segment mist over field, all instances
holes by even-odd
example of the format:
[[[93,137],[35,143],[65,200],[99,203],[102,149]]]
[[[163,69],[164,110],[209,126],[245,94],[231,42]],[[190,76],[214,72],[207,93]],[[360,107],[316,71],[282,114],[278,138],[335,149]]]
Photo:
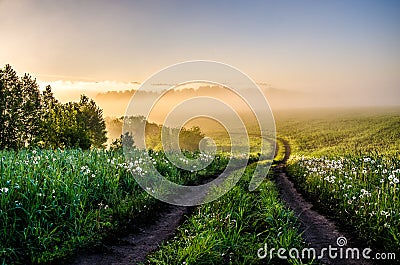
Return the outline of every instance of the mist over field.
[[[388,99],[378,98],[374,98],[367,94],[354,95],[348,94],[337,94],[331,93],[325,94],[321,93],[319,94],[278,89],[267,87],[268,88],[261,87],[262,90],[271,107],[272,111],[287,109],[316,108],[338,108],[361,107],[378,107],[399,106],[399,101],[400,95],[394,95]],[[228,99],[228,102],[235,104],[240,104],[238,98],[233,99],[231,94],[228,90],[222,91],[215,86],[213,87],[202,87],[196,90],[191,89],[169,92],[163,96],[161,108],[171,107],[185,99],[196,96],[205,96]],[[119,117],[124,115],[127,107],[132,97],[136,90],[127,90],[123,91],[111,91],[97,94],[94,99],[104,110],[104,115],[110,117]],[[150,103],[146,94],[151,92],[139,92],[138,98],[141,104],[145,105]],[[162,115],[153,116],[155,122],[160,120]],[[243,93],[251,93],[251,91],[246,91]],[[241,105],[242,110],[246,107]]]
[[[212,108],[215,113],[220,113],[226,120],[230,120],[225,108],[219,105],[215,104],[215,100],[223,102],[235,110],[244,122],[248,130],[257,130],[257,120],[253,114],[253,110],[243,100],[240,95],[236,94],[226,87],[206,84],[194,84],[195,90],[189,85],[159,92],[138,90],[110,91],[99,93],[94,97],[95,101],[103,110],[106,117],[109,141],[120,136],[122,122],[117,124],[110,122],[115,118],[124,116],[127,107],[135,94],[135,106],[139,109],[146,106],[154,106],[148,118],[149,121],[159,124],[164,124],[167,115],[185,101],[195,97],[210,97],[210,101],[205,103],[192,104],[190,108],[186,108],[184,113],[177,111],[171,113],[176,120],[186,115],[195,117],[204,108]],[[298,92],[273,88],[265,83],[259,86],[267,100],[277,123],[291,117],[303,120],[318,118],[329,118],[356,114],[363,115],[378,113],[390,113],[399,114],[400,108],[396,97],[390,100],[375,100],[368,95],[364,94],[357,97],[352,97],[348,94],[339,95]],[[199,126],[203,132],[210,136],[218,134],[219,138],[226,130],[220,122],[209,118],[197,117],[184,124],[187,129],[193,126]],[[256,94],[250,90],[242,92],[251,96]],[[154,95],[160,98],[157,102],[153,102]],[[137,115],[144,115],[144,113],[137,113]]]

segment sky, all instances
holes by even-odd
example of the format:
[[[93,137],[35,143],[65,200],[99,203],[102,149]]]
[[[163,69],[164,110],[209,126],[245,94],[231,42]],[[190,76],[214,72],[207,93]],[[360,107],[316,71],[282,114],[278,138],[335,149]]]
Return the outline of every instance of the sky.
[[[326,99],[339,98],[347,104],[385,105],[399,105],[400,87],[400,1],[285,1],[182,1],[148,1],[94,1],[0,0],[0,65],[10,64],[20,75],[26,72],[36,77],[41,85],[51,84],[57,95],[64,95],[76,90],[87,90],[89,94],[109,90],[121,90],[135,88],[156,72],[170,65],[190,60],[213,60],[231,65],[241,70],[258,83],[265,83],[274,88],[298,92],[308,95],[326,95]]]

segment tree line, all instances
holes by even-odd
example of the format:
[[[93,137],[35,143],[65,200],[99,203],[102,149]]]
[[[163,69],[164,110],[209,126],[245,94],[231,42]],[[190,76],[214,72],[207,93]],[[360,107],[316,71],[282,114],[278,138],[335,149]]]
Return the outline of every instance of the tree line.
[[[17,150],[23,148],[33,147],[48,148],[77,148],[88,149],[92,147],[103,147],[107,139],[106,134],[106,126],[103,117],[103,112],[94,102],[86,96],[82,95],[79,102],[60,103],[54,96],[50,86],[46,86],[45,90],[40,92],[38,84],[28,73],[22,77],[18,77],[15,71],[8,63],[3,69],[0,69],[0,149],[12,149]]]
[[[191,128],[171,128],[147,121],[144,116],[124,116],[126,117],[114,118],[107,118],[106,122],[108,126],[110,135],[119,136],[124,125],[129,132],[114,140],[110,146],[113,149],[122,148],[123,142],[128,146],[132,145],[140,148],[144,148],[136,144],[135,139],[145,139],[147,149],[160,150],[165,151],[166,148],[171,151],[171,146],[163,146],[162,137],[162,133],[164,138],[164,144],[168,145],[173,142],[167,138],[174,134],[179,134],[179,147],[181,150],[192,151],[199,151],[199,142],[206,136],[197,125]],[[145,128],[144,132],[143,136],[143,128]]]

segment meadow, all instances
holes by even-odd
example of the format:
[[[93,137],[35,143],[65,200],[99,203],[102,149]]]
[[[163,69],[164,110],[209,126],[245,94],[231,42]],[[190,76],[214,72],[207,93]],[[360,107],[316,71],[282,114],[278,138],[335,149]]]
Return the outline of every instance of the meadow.
[[[130,224],[144,220],[163,207],[162,203],[152,197],[139,186],[131,173],[146,175],[150,164],[155,165],[157,170],[172,181],[180,184],[193,185],[203,178],[213,176],[223,171],[231,157],[226,152],[219,152],[211,164],[204,170],[192,172],[173,167],[162,151],[135,151],[136,160],[127,163],[121,149],[113,150],[94,149],[90,150],[70,149],[31,149],[17,151],[0,151],[0,258],[2,264],[45,264],[66,261],[83,249],[88,249]],[[277,135],[289,141],[292,151],[287,167],[295,184],[321,211],[352,228],[355,234],[373,246],[383,249],[397,251],[400,247],[399,221],[400,137],[400,109],[368,109],[280,112],[276,113]],[[211,263],[250,264],[267,263],[280,265],[282,261],[275,256],[271,259],[259,260],[256,251],[266,243],[270,248],[302,248],[306,245],[300,231],[297,219],[281,200],[271,173],[267,176],[259,188],[253,192],[248,192],[248,183],[258,160],[257,151],[261,140],[252,134],[250,140],[254,154],[250,156],[245,173],[236,186],[225,195],[217,200],[194,208],[176,232],[175,236],[146,258],[145,264],[207,264]],[[198,152],[184,152],[188,159],[200,156]],[[221,136],[216,142],[222,145],[228,145],[227,139]],[[280,148],[275,161],[281,160],[283,152]],[[288,260],[288,264],[301,264],[300,260]]]
[[[304,110],[296,113],[285,113],[277,118],[278,133],[290,142],[292,149],[292,154],[288,163],[288,170],[296,184],[310,200],[329,216],[334,218],[351,229],[365,242],[381,249],[396,251],[400,250],[400,204],[399,200],[400,158],[400,108],[395,108],[378,109],[323,110],[312,112]]]
[[[253,192],[248,192],[248,185],[255,168],[256,163],[247,167],[243,176],[235,187],[224,196],[213,202],[199,206],[178,229],[174,238],[165,243],[155,252],[148,256],[145,264],[272,264],[307,264],[307,262],[294,259],[283,260],[278,258],[275,252],[272,257],[268,256],[264,259],[260,259],[257,254],[259,249],[266,245],[269,249],[277,249],[282,248],[289,249],[293,248],[302,249],[305,245],[299,229],[299,224],[293,212],[286,207],[280,199],[276,185],[269,177],[265,179],[258,189]],[[233,176],[239,172],[232,172]],[[224,185],[217,188],[223,189]]]
[[[83,151],[78,149],[64,150],[59,149],[53,150],[32,149],[15,152],[11,151],[1,151],[0,176],[0,259],[2,264],[41,264],[59,260],[69,256],[78,250],[89,246],[133,221],[137,222],[161,207],[162,203],[153,198],[138,185],[131,173],[139,173],[146,176],[150,162],[155,165],[158,171],[175,183],[190,184],[207,174],[212,175],[222,171],[230,158],[219,154],[205,170],[197,172],[187,171],[171,166],[163,152],[152,152],[150,157],[139,150],[135,150],[138,160],[131,163],[126,163],[122,150],[91,150]],[[188,159],[199,155],[194,153],[185,153]]]
[[[122,150],[100,150],[96,149],[83,151],[78,149],[56,150],[33,149],[17,151],[1,151],[0,210],[0,221],[2,225],[0,236],[0,252],[2,264],[45,264],[57,262],[66,262],[78,252],[92,247],[119,230],[130,224],[144,220],[163,207],[163,203],[153,198],[138,185],[132,174],[144,176],[150,171],[149,166],[154,164],[158,171],[175,183],[193,185],[203,178],[213,176],[223,171],[230,159],[245,159],[240,156],[232,157],[227,153],[218,153],[212,163],[204,170],[193,172],[180,169],[171,165],[163,151],[140,151],[135,149],[134,155],[136,160],[127,163]],[[257,250],[265,244],[276,247],[299,247],[303,245],[296,218],[281,202],[273,182],[266,180],[256,192],[248,193],[247,186],[259,158],[257,154],[252,154],[248,160],[249,165],[239,185],[215,202],[198,207],[177,232],[176,238],[184,239],[187,245],[180,251],[174,247],[183,247],[179,241],[166,243],[160,250],[164,254],[160,256],[155,252],[147,261],[167,264],[171,262],[186,261],[190,263],[207,263],[218,257],[218,261],[241,262],[258,262]],[[183,152],[188,159],[202,156],[198,152]],[[238,171],[230,174],[240,177]],[[178,250],[182,255],[172,254]],[[194,231],[192,225],[197,227]]]

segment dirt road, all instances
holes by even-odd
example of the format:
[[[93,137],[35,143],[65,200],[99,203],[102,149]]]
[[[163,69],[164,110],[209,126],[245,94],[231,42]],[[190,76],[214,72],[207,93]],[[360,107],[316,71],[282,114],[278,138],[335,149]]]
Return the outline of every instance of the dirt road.
[[[329,244],[333,248],[343,248],[344,253],[340,259],[338,254],[338,257],[334,259],[329,258],[329,254],[326,252],[320,260],[323,264],[361,264],[365,265],[372,264],[370,260],[362,259],[362,248],[354,241],[353,236],[339,228],[339,226],[332,220],[328,217],[321,214],[315,210],[313,205],[304,199],[302,195],[295,187],[293,183],[290,179],[286,171],[286,162],[290,155],[290,147],[287,141],[282,140],[284,144],[285,152],[285,157],[275,168],[275,180],[280,192],[281,197],[290,208],[294,211],[300,222],[303,235],[310,248],[316,249],[317,253],[321,253],[322,248],[329,248]],[[346,248],[360,248],[360,259],[346,259]],[[344,237],[347,241],[346,244],[340,247],[340,245],[344,243]],[[339,245],[337,243],[338,238],[340,238]]]

